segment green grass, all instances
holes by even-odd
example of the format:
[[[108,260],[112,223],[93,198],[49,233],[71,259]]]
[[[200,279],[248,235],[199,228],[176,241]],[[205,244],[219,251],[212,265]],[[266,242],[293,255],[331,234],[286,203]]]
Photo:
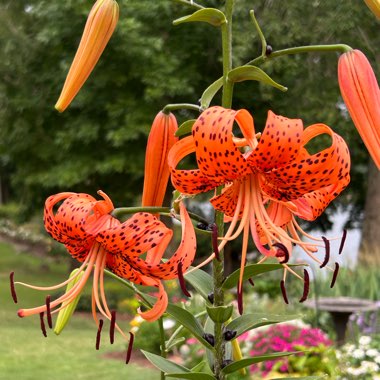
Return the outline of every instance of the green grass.
[[[75,315],[60,336],[56,336],[50,329],[47,338],[43,336],[40,329],[38,316],[33,316],[21,319],[17,317],[17,309],[21,307],[31,307],[43,304],[46,294],[21,287],[16,288],[19,301],[16,306],[10,297],[9,286],[9,271],[15,271],[15,280],[40,285],[55,284],[64,280],[67,275],[67,265],[45,258],[38,258],[26,253],[18,253],[9,245],[0,243],[0,380],[16,379],[21,380],[48,379],[58,380],[87,379],[139,379],[143,376],[145,380],[156,380],[160,379],[159,372],[146,367],[147,363],[133,364],[133,355],[130,365],[125,365],[123,360],[126,350],[126,343],[120,335],[115,334],[115,344],[111,346],[108,339],[108,324],[104,326],[101,346],[99,351],[95,350],[96,327],[91,317],[84,315]],[[127,332],[129,325],[126,321],[121,327]],[[105,355],[116,355],[119,359],[111,359]]]

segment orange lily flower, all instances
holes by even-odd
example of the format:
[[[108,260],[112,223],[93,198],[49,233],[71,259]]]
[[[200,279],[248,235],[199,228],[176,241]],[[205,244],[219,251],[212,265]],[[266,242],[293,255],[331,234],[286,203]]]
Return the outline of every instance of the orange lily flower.
[[[304,232],[296,221],[295,216],[311,221],[318,217],[328,205],[349,183],[350,155],[344,140],[327,126],[322,124],[316,124],[304,129],[301,119],[290,119],[276,115],[269,110],[266,126],[262,134],[255,135],[253,119],[246,110],[236,111],[219,107],[211,107],[202,113],[193,126],[191,136],[182,139],[173,146],[168,158],[172,181],[175,188],[185,194],[196,194],[211,190],[220,185],[225,185],[222,194],[211,198],[214,208],[225,213],[231,223],[218,249],[222,249],[228,241],[234,239],[242,232],[243,238],[240,280],[238,290],[242,290],[243,269],[245,264],[249,234],[250,232],[258,249],[266,258],[270,256],[275,257],[284,267],[284,279],[288,270],[298,276],[286,263],[292,253],[292,245],[297,244],[310,256],[324,267],[327,263],[326,258],[322,261],[314,255],[319,246],[326,246],[326,257],[329,250],[327,238],[316,239]],[[331,146],[315,154],[309,154],[306,148],[307,142],[322,134],[327,134],[331,140]],[[198,169],[192,170],[182,170],[175,168],[182,159],[195,151]],[[233,135],[232,130],[235,120],[244,137],[239,139]],[[311,237],[315,242],[303,242],[300,235]],[[212,254],[201,266],[210,261],[216,254]]]
[[[178,139],[175,134],[178,127],[176,119],[172,113],[166,114],[161,110],[154,119],[148,139],[146,151],[145,162],[144,185],[142,199],[142,206],[162,206],[170,174],[167,159],[168,153],[171,148]]]
[[[123,224],[109,214],[113,211],[113,204],[106,194],[99,191],[104,200],[98,201],[88,194],[62,193],[49,197],[46,202],[44,217],[45,228],[54,239],[64,244],[71,256],[82,263],[76,275],[71,277],[66,281],[55,286],[47,287],[38,287],[22,283],[14,283],[40,290],[53,290],[64,286],[73,281],[81,274],[80,279],[74,284],[69,291],[57,299],[50,302],[50,296],[45,305],[29,309],[20,309],[17,314],[21,317],[39,314],[43,322],[43,313],[47,313],[49,325],[51,328],[51,314],[55,313],[75,300],[80,294],[90,275],[93,271],[93,317],[101,330],[102,320],[98,321],[96,308],[105,318],[111,321],[111,326],[116,327],[123,336],[128,339],[115,322],[114,314],[110,312],[104,291],[103,270],[107,268],[117,275],[139,285],[152,286],[158,288],[158,300],[150,310],[138,313],[146,320],[153,321],[159,318],[165,312],[168,302],[168,298],[161,280],[177,278],[179,269],[187,270],[194,258],[196,248],[195,233],[190,219],[184,206],[180,204],[180,215],[182,222],[182,240],[177,250],[171,258],[164,263],[160,261],[167,246],[171,239],[173,232],[168,228],[152,214],[142,212],[134,214]],[[154,247],[158,247],[154,260],[142,259],[141,255]],[[55,215],[52,209],[63,200]],[[15,289],[12,285],[12,296]]]
[[[117,23],[119,16],[119,8],[116,0],[97,0],[89,14],[81,40],[60,95],[55,107],[59,112],[63,112],[69,105],[91,73],[112,35]]]
[[[380,90],[373,70],[366,56],[360,50],[352,50],[341,55],[338,64],[338,77],[341,94],[353,121],[361,137],[377,167],[380,171]]]

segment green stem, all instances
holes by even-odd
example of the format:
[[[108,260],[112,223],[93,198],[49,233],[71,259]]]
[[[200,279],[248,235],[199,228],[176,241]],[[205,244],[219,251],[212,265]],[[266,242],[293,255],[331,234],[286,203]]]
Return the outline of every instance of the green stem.
[[[189,0],[174,0],[174,1],[182,4],[191,6],[199,9],[203,9],[204,7],[198,4],[193,1]]]
[[[260,56],[264,56],[266,55],[267,43],[263,33],[261,29],[255,16],[254,10],[252,10],[251,9],[250,14],[251,17],[257,32],[261,41],[262,47],[262,55]]]
[[[168,114],[172,111],[183,109],[193,110],[198,112],[202,112],[204,110],[198,105],[187,103],[179,103],[177,104],[169,104],[165,106],[162,110],[163,113]]]
[[[233,87],[233,83],[229,82],[227,78],[228,73],[232,68],[232,19],[234,4],[234,0],[226,0],[225,8],[225,12],[227,23],[221,25],[222,39],[223,84],[222,101],[223,108],[231,108],[232,104]],[[217,380],[224,380],[225,376],[222,371],[225,353],[225,343],[223,335],[224,323],[215,323],[214,328],[215,347],[214,370],[214,374]],[[214,306],[224,306],[224,291],[222,287],[224,279],[224,253],[222,249],[219,253],[219,260],[213,259],[213,282]],[[224,231],[224,216],[222,212],[216,210],[215,217],[215,222],[218,228],[218,235],[223,237]],[[215,190],[217,195],[221,194],[222,190],[222,185]]]
[[[228,81],[227,76],[228,72],[232,69],[232,17],[234,2],[234,0],[226,0],[225,10],[225,14],[227,22],[221,25],[222,39],[222,51],[223,73],[223,79],[222,102],[222,106],[226,108],[231,108],[232,104],[233,83]]]
[[[344,44],[333,44],[331,45],[313,45],[296,47],[280,50],[273,52],[269,55],[265,55],[265,53],[259,57],[256,58],[247,63],[247,65],[258,65],[264,63],[264,62],[277,57],[302,53],[319,52],[339,52],[344,53],[353,49],[349,46]]]
[[[166,358],[166,352],[165,339],[165,335],[163,323],[163,317],[160,317],[158,320],[159,329],[160,335],[160,345],[161,357]],[[164,372],[162,370],[161,372],[161,380],[165,380],[166,377]]]

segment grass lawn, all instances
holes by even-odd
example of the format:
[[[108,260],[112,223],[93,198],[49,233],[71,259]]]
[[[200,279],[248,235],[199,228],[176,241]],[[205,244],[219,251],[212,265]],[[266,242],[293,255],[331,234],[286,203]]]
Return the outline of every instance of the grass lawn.
[[[65,280],[67,268],[58,263],[48,261],[44,258],[38,258],[26,253],[18,253],[9,245],[0,242],[0,380],[23,380],[46,379],[59,380],[86,379],[90,380],[101,379],[133,379],[156,380],[160,378],[159,372],[153,369],[147,368],[147,363],[139,361],[139,365],[134,364],[132,355],[131,364],[125,365],[123,360],[126,350],[126,343],[119,334],[115,334],[115,344],[111,346],[108,339],[108,324],[105,323],[100,351],[95,351],[96,326],[91,317],[76,314],[59,337],[49,330],[47,339],[42,335],[39,324],[39,316],[34,316],[21,319],[17,317],[17,309],[21,307],[31,307],[43,304],[46,294],[17,286],[17,292],[19,301],[17,305],[13,303],[9,290],[9,271],[15,271],[15,280],[31,283],[37,285],[52,285]],[[124,323],[121,327],[128,331],[128,324]],[[120,359],[109,359],[110,355]]]

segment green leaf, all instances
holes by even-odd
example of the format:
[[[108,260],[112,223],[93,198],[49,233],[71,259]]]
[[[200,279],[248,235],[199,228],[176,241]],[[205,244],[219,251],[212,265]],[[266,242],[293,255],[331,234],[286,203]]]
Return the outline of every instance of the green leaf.
[[[221,77],[210,85],[203,93],[200,100],[201,106],[203,109],[207,109],[209,106],[212,100],[218,91],[222,88],[223,84],[223,77]]]
[[[227,22],[226,18],[223,12],[217,9],[213,8],[205,8],[200,10],[199,10],[190,15],[185,16],[178,19],[174,20],[173,24],[178,25],[182,23],[191,22],[205,22],[210,24],[214,26],[220,26]]]
[[[208,371],[209,374],[213,374],[212,373],[210,369],[206,360],[203,360],[197,364],[192,368],[191,367],[191,372],[199,372]]]
[[[168,373],[167,372],[166,377],[174,377],[184,379],[204,380],[215,380],[215,377],[206,373],[202,372],[191,372],[189,373]]]
[[[187,339],[184,337],[179,337],[181,338],[177,338],[170,342],[170,344],[169,345],[167,340],[165,343],[165,350],[168,352],[173,347],[179,344],[180,343],[184,342]]]
[[[162,357],[158,355],[142,350],[141,351],[150,362],[156,367],[163,372],[168,373],[173,373],[175,372],[179,374],[188,373],[191,371],[187,368]]]
[[[237,331],[237,336],[241,335],[245,332],[262,326],[284,322],[296,319],[300,317],[299,315],[291,315],[287,316],[279,315],[270,315],[263,313],[256,313],[252,314],[246,314],[238,317],[229,323],[226,327],[226,329]]]
[[[196,120],[194,119],[190,119],[192,120],[188,120],[181,124],[180,126],[177,130],[175,134],[176,137],[179,137],[191,133],[192,127]]]
[[[246,280],[257,275],[267,272],[281,269],[283,268],[281,264],[252,264],[245,266],[244,271],[243,280]],[[226,278],[223,284],[223,289],[230,289],[236,286],[239,280],[240,272],[240,268]],[[288,266],[301,266],[293,264]]]
[[[229,72],[227,78],[231,82],[240,82],[249,80],[253,80],[265,83],[278,89],[285,92],[287,88],[279,84],[270,78],[264,71],[259,68],[255,66],[245,65],[246,66],[241,66],[234,69]]]
[[[232,305],[228,305],[230,306],[220,306],[216,307],[210,306],[206,306],[207,312],[210,317],[214,322],[219,323],[223,323],[230,319],[231,315],[232,315],[233,309]]]
[[[213,351],[213,347],[203,338],[204,331],[201,325],[197,319],[188,311],[182,308],[175,305],[169,303],[166,312],[169,314],[192,333],[199,341],[203,345]]]
[[[208,300],[208,296],[213,290],[212,286],[213,282],[212,278],[209,274],[204,271],[199,269],[190,273],[185,274],[184,276],[185,278],[196,290],[205,300]]]
[[[299,353],[303,352],[301,351],[296,351],[294,352],[285,352],[269,354],[261,356],[258,356],[250,358],[246,358],[232,363],[223,368],[222,371],[226,374],[228,374],[256,363],[274,359],[275,358],[293,355]]]

